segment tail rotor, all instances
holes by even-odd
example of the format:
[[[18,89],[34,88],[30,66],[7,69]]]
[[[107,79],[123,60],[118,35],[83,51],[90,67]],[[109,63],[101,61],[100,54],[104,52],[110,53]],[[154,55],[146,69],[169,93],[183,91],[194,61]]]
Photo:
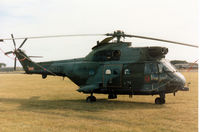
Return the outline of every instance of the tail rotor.
[[[27,38],[24,39],[24,40],[18,48],[16,48],[16,44],[15,39],[12,33],[11,35],[14,47],[14,51],[9,51],[4,54],[6,55],[11,54],[12,52],[12,54],[16,55],[16,51],[17,53],[19,49],[22,48],[22,47],[25,43],[27,40]],[[15,55],[14,61],[14,69],[16,72],[16,67],[17,59]]]

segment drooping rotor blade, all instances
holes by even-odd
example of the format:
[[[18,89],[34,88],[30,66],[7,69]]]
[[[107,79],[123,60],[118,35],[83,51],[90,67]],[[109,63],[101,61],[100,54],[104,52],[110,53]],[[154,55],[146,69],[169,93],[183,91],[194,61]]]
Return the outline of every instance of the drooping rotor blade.
[[[31,58],[43,58],[43,56],[28,56]]]
[[[6,52],[5,55],[7,55],[13,53],[13,51],[8,51],[10,52]]]
[[[133,35],[124,35],[127,37],[133,37],[137,38],[146,39],[158,41],[171,43],[181,45],[193,47],[197,48],[200,46],[189,44],[184,43],[173,41],[167,40],[154,38],[150,37],[141,36]]]
[[[105,34],[71,34],[69,35],[55,35],[43,36],[39,36],[27,37],[23,37],[15,38],[15,40],[22,39],[34,39],[45,38],[49,38],[64,37],[71,37],[86,36],[105,36]],[[4,38],[6,39],[1,39],[4,40],[14,40],[11,38]]]
[[[14,63],[14,69],[16,72],[16,64],[17,58],[15,56]]]
[[[25,38],[21,45],[18,47],[21,48],[27,40],[27,38]]]
[[[11,34],[12,40],[14,45],[15,51],[16,49],[16,45],[15,40],[13,34]]]
[[[107,43],[113,39],[115,38],[113,37],[108,37],[106,38],[99,43]]]

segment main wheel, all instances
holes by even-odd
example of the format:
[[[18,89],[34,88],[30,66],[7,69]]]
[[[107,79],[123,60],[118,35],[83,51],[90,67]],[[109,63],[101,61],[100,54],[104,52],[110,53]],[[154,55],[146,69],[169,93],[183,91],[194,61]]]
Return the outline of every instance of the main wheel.
[[[109,94],[108,97],[108,99],[113,99],[113,94]]]
[[[160,98],[156,98],[155,100],[155,104],[161,104],[161,99]]]
[[[91,96],[89,96],[86,98],[86,102],[92,102]]]
[[[165,104],[165,99],[163,98],[156,98],[155,100],[155,104]]]
[[[95,102],[96,101],[96,97],[94,96],[89,96],[86,98],[86,102]]]
[[[115,94],[109,94],[108,97],[108,99],[113,99],[117,98],[117,95]]]

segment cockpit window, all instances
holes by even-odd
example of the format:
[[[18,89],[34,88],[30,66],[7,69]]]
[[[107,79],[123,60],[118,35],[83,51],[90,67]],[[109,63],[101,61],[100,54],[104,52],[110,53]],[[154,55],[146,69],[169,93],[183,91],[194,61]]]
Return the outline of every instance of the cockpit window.
[[[149,74],[154,73],[158,73],[158,70],[157,63],[146,63],[145,66],[145,73]]]
[[[176,71],[175,67],[172,66],[171,63],[166,60],[164,60],[160,63],[153,63],[155,62],[150,63],[146,63],[145,66],[145,73],[148,74],[155,73],[170,72],[175,72]]]
[[[158,64],[159,73],[162,73],[163,71],[163,64],[158,63],[160,64]]]
[[[166,60],[165,60],[161,63],[163,63],[163,70],[166,71],[175,72],[176,70],[174,66],[172,66],[170,62]]]

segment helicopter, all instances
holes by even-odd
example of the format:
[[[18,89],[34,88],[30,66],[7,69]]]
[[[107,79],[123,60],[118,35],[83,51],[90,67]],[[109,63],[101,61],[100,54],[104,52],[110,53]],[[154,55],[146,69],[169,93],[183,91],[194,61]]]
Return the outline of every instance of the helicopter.
[[[32,37],[20,38],[16,38],[11,34],[12,38],[6,39],[0,39],[0,41],[8,40],[12,40],[14,45],[14,51],[5,52],[5,56],[12,53],[16,56],[14,60],[14,69],[16,69],[16,64],[17,58],[24,69],[26,74],[41,74],[44,80],[48,75],[67,77],[77,85],[80,87],[76,91],[91,95],[86,98],[86,102],[95,102],[96,98],[93,94],[108,94],[108,99],[116,99],[118,95],[129,95],[130,98],[134,95],[160,95],[155,100],[155,104],[165,104],[165,95],[170,93],[174,94],[179,91],[189,91],[189,88],[185,86],[186,81],[183,75],[176,70],[165,58],[165,56],[168,52],[168,48],[164,47],[157,46],[147,47],[131,47],[131,42],[126,42],[121,40],[122,38],[131,37],[158,41],[193,47],[198,48],[198,46],[189,44],[166,40],[149,37],[134,35],[125,34],[123,31],[118,30],[113,33],[101,34],[82,34],[68,35],[46,36]],[[74,59],[53,61],[41,62],[37,62],[32,61],[28,55],[21,49],[25,42],[29,39],[41,38],[56,37],[88,36],[98,36],[100,35],[107,36],[106,38],[99,42],[93,47],[91,52],[86,56],[82,58],[78,58]],[[16,46],[15,39],[24,39],[20,46],[17,49]]]

